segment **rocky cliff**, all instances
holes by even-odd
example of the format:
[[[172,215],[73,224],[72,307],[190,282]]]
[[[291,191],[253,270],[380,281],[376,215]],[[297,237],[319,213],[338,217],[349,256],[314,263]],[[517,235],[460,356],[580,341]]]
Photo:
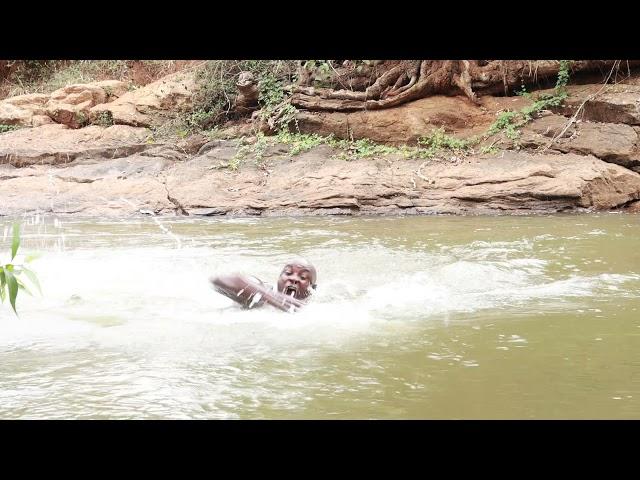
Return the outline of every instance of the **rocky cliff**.
[[[640,81],[634,77],[621,84],[570,86],[563,106],[542,113],[523,128],[517,142],[499,144],[491,153],[464,155],[445,151],[429,159],[409,158],[394,153],[347,161],[339,155],[340,151],[325,144],[293,156],[290,146],[273,142],[259,152],[251,151],[238,163],[238,151],[255,141],[255,127],[249,123],[234,127],[248,139],[210,139],[200,134],[174,141],[160,141],[152,133],[177,111],[188,109],[197,85],[192,74],[179,72],[137,90],[118,80],[71,85],[50,94],[21,95],[0,101],[0,125],[18,125],[24,128],[0,134],[0,216],[44,212],[63,214],[127,216],[147,213],[163,215],[252,215],[465,214],[550,212],[622,209],[637,212],[640,188]],[[344,138],[367,138],[392,146],[414,141],[438,128],[463,138],[486,130],[500,111],[525,106],[526,98],[483,96],[475,104],[465,97],[433,96],[384,110],[342,113],[299,111],[297,124],[300,131]]]

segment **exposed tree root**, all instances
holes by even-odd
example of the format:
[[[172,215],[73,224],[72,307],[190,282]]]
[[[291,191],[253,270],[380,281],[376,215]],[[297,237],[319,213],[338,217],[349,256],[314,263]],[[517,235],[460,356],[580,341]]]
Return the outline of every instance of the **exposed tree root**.
[[[560,62],[555,60],[522,61],[482,60],[405,60],[401,61],[384,61],[367,69],[370,81],[365,83],[361,72],[349,74],[349,68],[354,72],[353,67],[349,65],[334,69],[335,75],[329,86],[320,88],[313,86],[313,76],[307,74],[293,89],[291,103],[296,107],[314,111],[342,111],[375,110],[392,107],[430,95],[453,95],[462,93],[474,103],[478,103],[478,94],[492,94],[507,93],[525,84],[555,79],[560,69]],[[571,62],[571,72],[599,71],[608,70],[621,62],[612,60],[585,60]],[[626,67],[639,65],[640,61],[625,61]]]

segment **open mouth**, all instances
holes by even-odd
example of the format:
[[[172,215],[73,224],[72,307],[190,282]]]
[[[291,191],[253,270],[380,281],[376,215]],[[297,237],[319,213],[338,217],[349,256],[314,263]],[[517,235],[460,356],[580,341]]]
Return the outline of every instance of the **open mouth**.
[[[291,285],[286,287],[283,293],[286,295],[293,297],[295,297],[297,294],[297,289],[295,286],[291,286]]]

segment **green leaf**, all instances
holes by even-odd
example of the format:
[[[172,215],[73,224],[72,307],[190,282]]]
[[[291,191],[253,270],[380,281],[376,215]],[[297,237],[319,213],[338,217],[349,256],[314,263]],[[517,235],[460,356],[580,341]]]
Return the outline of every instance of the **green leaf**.
[[[29,296],[33,296],[33,294],[31,292],[23,282],[16,278],[16,281],[18,285],[18,288],[25,291]]]
[[[25,263],[29,263],[36,259],[40,258],[41,254],[42,253],[31,253],[25,256]]]
[[[5,292],[6,279],[5,278],[4,268],[0,265],[0,302],[4,303],[6,293]]]
[[[13,238],[11,250],[12,252],[11,260],[13,260],[14,259],[20,245],[20,224],[17,222],[13,224]]]
[[[6,279],[8,287],[10,304],[17,316],[17,311],[15,305],[15,303],[18,291],[18,284],[16,279],[11,271],[5,270]]]
[[[37,278],[37,277],[34,272],[27,268],[23,266],[22,269],[26,276],[28,277],[32,284],[36,286],[42,296],[42,292],[41,287]]]

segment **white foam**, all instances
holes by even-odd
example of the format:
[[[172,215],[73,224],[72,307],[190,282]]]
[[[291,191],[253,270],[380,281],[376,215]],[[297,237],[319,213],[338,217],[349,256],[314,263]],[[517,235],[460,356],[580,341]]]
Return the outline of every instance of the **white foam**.
[[[21,295],[18,306],[21,316],[18,321],[4,323],[0,329],[0,341],[8,345],[45,339],[63,344],[101,342],[111,345],[162,345],[170,338],[185,345],[202,341],[202,335],[214,334],[217,328],[237,329],[234,341],[245,341],[253,330],[284,334],[293,341],[314,338],[344,341],[375,331],[391,319],[395,322],[428,322],[437,316],[515,307],[553,299],[555,304],[573,308],[571,299],[594,294],[622,296],[636,294],[626,284],[640,279],[640,275],[612,273],[589,275],[578,272],[559,278],[549,278],[550,261],[536,257],[531,241],[477,241],[433,250],[393,248],[377,242],[325,246],[317,243],[308,249],[290,251],[277,244],[264,246],[263,237],[247,239],[237,232],[207,230],[194,240],[183,234],[181,248],[177,248],[173,238],[164,239],[158,229],[150,242],[134,238],[141,232],[100,232],[87,236],[68,222],[64,227],[68,238],[76,235],[88,241],[62,251],[51,247],[31,265],[40,280],[44,295],[33,298]],[[318,267],[319,286],[309,305],[293,316],[270,307],[244,311],[231,300],[214,292],[207,279],[210,275],[236,271],[254,275],[271,284],[275,283],[283,263],[293,254],[304,255]],[[95,246],[101,237],[108,238],[112,247]],[[315,229],[317,235],[323,236],[331,230]],[[234,223],[241,225],[256,222],[242,220]],[[52,235],[43,231],[36,236]],[[126,239],[124,247],[117,242]]]

